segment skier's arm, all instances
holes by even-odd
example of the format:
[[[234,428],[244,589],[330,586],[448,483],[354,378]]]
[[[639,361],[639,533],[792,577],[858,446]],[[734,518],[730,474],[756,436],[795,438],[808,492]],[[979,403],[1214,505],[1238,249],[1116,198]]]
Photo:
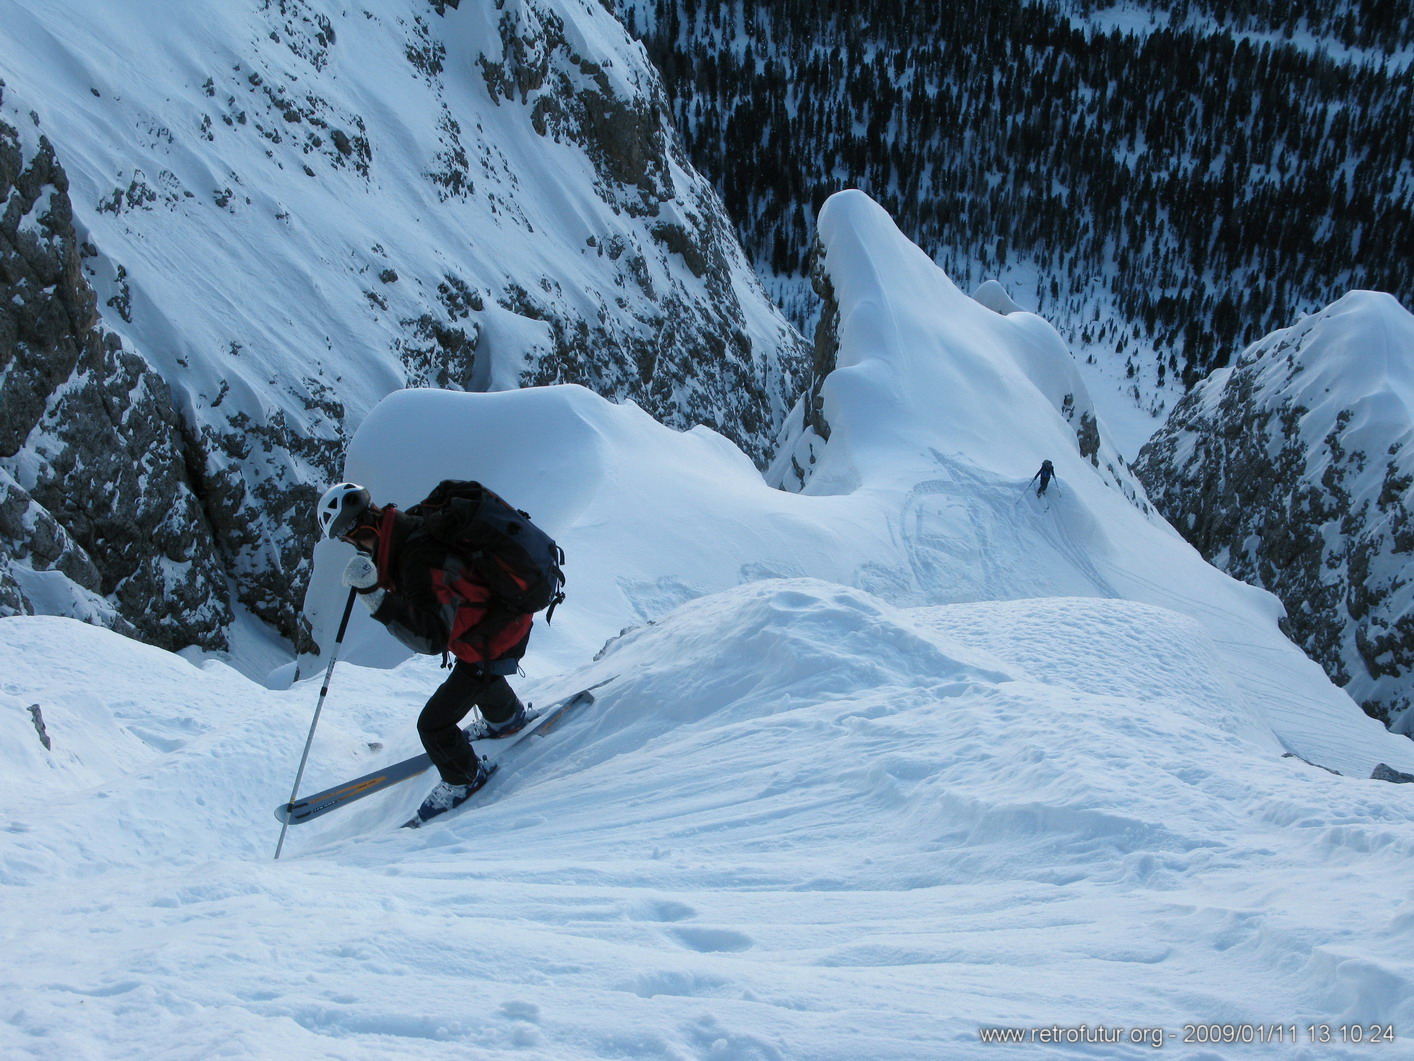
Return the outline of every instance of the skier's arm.
[[[373,614],[400,642],[419,653],[437,654],[448,650],[454,642],[463,641],[470,645],[482,645],[486,639],[480,625],[493,620],[489,590],[466,578],[449,577],[445,569],[431,570],[407,564],[401,572],[400,593],[388,592]]]
[[[380,587],[376,564],[368,557],[362,554],[351,559],[344,572],[343,582],[357,591],[374,618],[388,629],[391,634],[407,647],[420,654],[438,654],[445,649],[447,642],[446,627],[435,607],[420,608],[410,602],[402,595]]]
[[[402,596],[386,592],[372,617],[385,626],[394,637],[407,647],[418,653],[435,655],[444,651],[447,645],[447,632],[436,612],[410,606]]]

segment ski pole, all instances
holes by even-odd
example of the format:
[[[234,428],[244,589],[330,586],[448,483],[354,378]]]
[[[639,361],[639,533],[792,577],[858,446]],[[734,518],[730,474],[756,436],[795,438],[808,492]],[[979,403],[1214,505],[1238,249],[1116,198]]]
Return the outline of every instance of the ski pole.
[[[289,800],[291,805],[296,799],[324,701],[326,697],[335,663],[348,625],[357,590],[350,588],[328,664],[309,732]],[[274,858],[279,859],[289,823],[285,822],[282,827]]]

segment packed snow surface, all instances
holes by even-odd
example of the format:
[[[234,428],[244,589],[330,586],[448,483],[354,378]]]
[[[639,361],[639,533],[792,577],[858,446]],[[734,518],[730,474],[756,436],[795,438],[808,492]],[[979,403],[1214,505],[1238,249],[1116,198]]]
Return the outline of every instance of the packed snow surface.
[[[351,444],[347,475],[405,506],[445,475],[475,476],[529,511],[569,552],[569,601],[535,635],[518,690],[539,703],[603,681],[596,698],[457,813],[416,832],[398,829],[433,781],[426,776],[289,831],[282,860],[270,859],[328,656],[284,690],[255,684],[221,662],[193,663],[68,619],[0,619],[3,964],[0,1055],[7,1058],[682,1059],[1145,1057],[1395,1058],[1408,1047],[1347,1041],[1414,1033],[1414,908],[1406,885],[1414,843],[1414,787],[1367,779],[1376,762],[1414,772],[1414,745],[1381,729],[1278,634],[1273,598],[1224,578],[1082,457],[1058,404],[1072,383],[1059,341],[1034,315],[1000,315],[959,293],[862,195],[828,202],[820,223],[842,316],[840,368],[823,392],[832,431],[804,494],[772,491],[733,446],[705,429],[678,433],[575,387],[479,395],[400,391],[376,406]],[[412,720],[441,675],[435,658],[407,658],[356,609],[313,744],[304,792],[359,775],[418,750]],[[321,545],[306,605],[327,648],[342,604],[343,546]],[[1280,1047],[1184,1042],[1187,1035],[1283,1036]],[[1043,499],[1027,483],[1044,457],[1060,476]],[[987,1043],[992,1028],[1017,1029],[1023,1046]]]

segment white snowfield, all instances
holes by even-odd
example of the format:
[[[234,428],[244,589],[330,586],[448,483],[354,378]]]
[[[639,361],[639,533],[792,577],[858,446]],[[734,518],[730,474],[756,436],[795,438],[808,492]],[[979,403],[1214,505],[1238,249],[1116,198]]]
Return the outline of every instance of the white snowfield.
[[[607,679],[598,696],[459,812],[418,832],[398,829],[433,781],[424,777],[292,830],[276,863],[274,807],[287,797],[324,672],[316,659],[290,688],[266,689],[221,662],[194,663],[64,618],[0,619],[2,1058],[71,1059],[875,1059],[1407,1057],[1414,1032],[1414,787],[1367,779],[1376,762],[1414,773],[1414,744],[1376,725],[1278,634],[1274,599],[1226,579],[1082,458],[1060,406],[1075,383],[1065,349],[1038,317],[996,314],[959,293],[868,199],[850,192],[827,203],[820,226],[842,312],[842,365],[824,389],[831,432],[803,494],[770,490],[743,455],[707,430],[678,433],[575,387],[479,395],[400,391],[373,410],[351,446],[347,472],[382,499],[411,504],[442,476],[476,476],[530,512],[569,552],[569,601],[534,636],[519,691],[540,702]],[[401,659],[387,635],[357,611],[324,708],[303,788],[309,792],[416,752],[413,718],[441,676],[435,658]],[[307,605],[327,647],[342,601],[343,546],[322,545]],[[1042,459],[1054,460],[1059,480],[1042,500],[1027,485]],[[42,747],[29,706],[39,707],[53,749]]]

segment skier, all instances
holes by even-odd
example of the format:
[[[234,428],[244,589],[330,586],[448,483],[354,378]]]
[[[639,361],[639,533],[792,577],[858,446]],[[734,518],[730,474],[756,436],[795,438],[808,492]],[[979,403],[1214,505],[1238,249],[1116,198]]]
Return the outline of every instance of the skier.
[[[350,542],[358,551],[343,571],[342,582],[357,592],[376,620],[414,651],[456,657],[450,674],[428,700],[417,719],[419,738],[442,779],[418,810],[422,821],[461,804],[487,781],[487,772],[459,723],[474,707],[480,709],[489,738],[508,737],[528,723],[526,709],[507,681],[527,647],[532,616],[506,608],[455,552],[423,532],[423,519],[390,506],[375,506],[367,489],[351,482],[332,486],[319,501],[318,517],[323,537]]]
[[[1039,477],[1040,483],[1035,493],[1038,498],[1044,496],[1051,480],[1055,475],[1054,469],[1051,460],[1043,460],[1040,468],[1031,481],[1033,484]]]

